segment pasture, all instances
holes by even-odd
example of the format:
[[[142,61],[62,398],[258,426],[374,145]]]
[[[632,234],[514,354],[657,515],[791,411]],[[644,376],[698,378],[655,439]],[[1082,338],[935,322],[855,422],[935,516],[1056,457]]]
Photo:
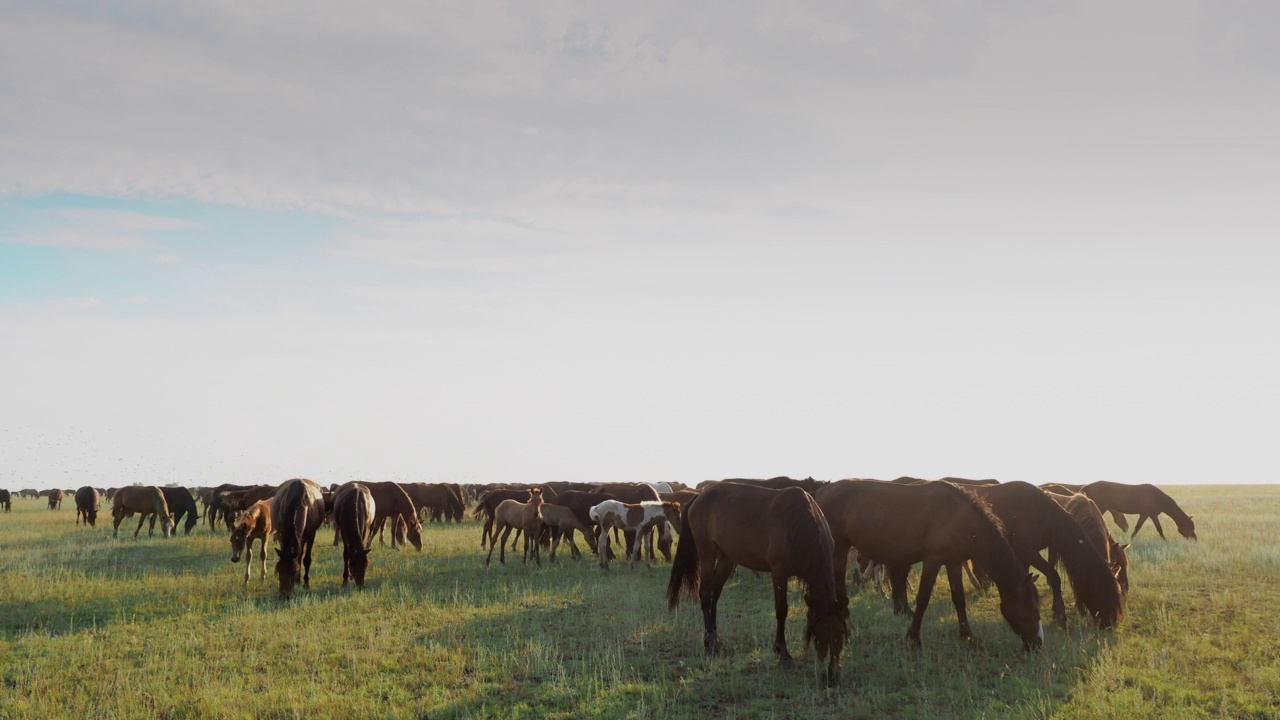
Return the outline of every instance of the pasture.
[[[311,587],[282,602],[273,576],[242,583],[243,566],[231,564],[227,533],[211,534],[204,522],[189,536],[112,539],[106,508],[96,530],[74,526],[74,508],[49,511],[44,500],[19,499],[0,524],[0,718],[485,718],[1280,718],[1280,541],[1280,486],[1164,487],[1195,519],[1200,542],[1160,539],[1146,527],[1131,546],[1132,584],[1124,619],[1115,631],[1099,631],[1076,615],[1068,587],[1069,629],[1052,626],[1047,593],[1041,607],[1046,637],[1042,651],[1028,656],[999,615],[995,592],[968,591],[975,647],[960,641],[945,582],[939,583],[922,630],[923,650],[913,652],[904,640],[909,618],[893,615],[889,601],[867,586],[851,598],[853,634],[844,649],[838,685],[829,689],[821,680],[812,650],[803,648],[803,601],[793,585],[787,635],[798,669],[781,672],[771,651],[775,613],[768,578],[740,569],[726,587],[719,605],[722,656],[703,656],[701,615],[695,598],[668,613],[664,597],[670,564],[601,570],[590,555],[522,567],[519,552],[485,569],[478,522],[424,526],[423,551],[374,546],[365,590],[340,586],[342,557],[328,525],[317,536]]]

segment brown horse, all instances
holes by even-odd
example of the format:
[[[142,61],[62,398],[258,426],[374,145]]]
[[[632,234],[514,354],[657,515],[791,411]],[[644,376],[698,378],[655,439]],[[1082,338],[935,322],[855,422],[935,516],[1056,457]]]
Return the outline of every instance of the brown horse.
[[[420,521],[425,510],[432,521],[449,520],[461,520],[464,510],[460,496],[450,487],[441,483],[406,483],[401,485],[410,498],[418,512]]]
[[[335,530],[334,546],[341,540],[343,547],[343,586],[352,578],[358,588],[363,589],[366,572],[369,564],[366,540],[371,532],[376,509],[375,501],[369,489],[364,484],[350,483],[339,488],[333,496],[333,522]]]
[[[1158,516],[1162,513],[1167,514],[1174,520],[1180,535],[1191,540],[1197,540],[1193,519],[1182,510],[1170,496],[1151,484],[1130,485],[1106,481],[1098,481],[1084,486],[1081,492],[1090,497],[1102,512],[1112,512],[1113,518],[1126,514],[1138,514],[1139,519],[1130,537],[1134,537],[1148,519],[1152,521],[1160,537],[1166,541]]]
[[[826,520],[811,496],[800,488],[775,489],[734,483],[722,483],[706,487],[682,514],[680,536],[667,589],[668,609],[676,608],[682,593],[700,597],[704,626],[704,649],[711,655],[721,651],[717,625],[717,605],[723,587],[738,565],[770,574],[774,595],[776,629],[773,649],[784,669],[795,666],[786,644],[785,623],[788,611],[787,586],[790,577],[799,577],[807,587],[804,597],[808,610],[804,635],[806,644],[813,643],[820,663],[826,658],[827,681],[835,683],[839,658],[849,631],[847,601],[838,595],[833,564],[833,541]]]
[[[552,530],[552,542],[550,550],[550,559],[554,561],[557,548],[562,539],[567,543],[571,551],[571,557],[577,559],[581,554],[573,539],[573,534],[575,530],[583,535],[592,552],[596,552],[597,548],[594,530],[588,523],[584,523],[572,509],[556,504],[544,502],[541,509],[544,524]]]
[[[1128,561],[1127,552],[1128,544],[1119,544],[1110,534],[1102,514],[1092,500],[1082,493],[1059,494],[1051,492],[1047,494],[1067,511],[1106,560],[1124,595],[1128,593]],[[1056,554],[1051,546],[1048,559],[1051,564],[1056,562]],[[1085,612],[1082,604],[1079,608],[1082,614]]]
[[[530,488],[492,488],[481,492],[477,499],[477,506],[473,512],[473,518],[484,518],[482,530],[481,548],[490,547],[497,536],[494,530],[494,514],[498,506],[504,501],[510,499],[527,503],[530,499]]]
[[[369,544],[371,548],[373,535],[382,533],[388,518],[392,521],[392,548],[397,549],[398,544],[403,544],[406,539],[420,552],[422,545],[421,526],[414,504],[402,485],[389,481],[360,483],[368,488],[373,498],[376,512],[369,538]]]
[[[1040,551],[1046,548],[1056,557],[1060,558],[1075,591],[1077,600],[1101,628],[1111,628],[1124,617],[1121,589],[1103,554],[1067,511],[1040,489],[1027,483],[1017,481],[994,485],[970,487],[972,491],[986,502],[1003,524],[1006,538],[1021,562],[1038,570],[1044,575],[1052,591],[1054,618],[1064,628],[1066,621],[1060,578],[1053,563],[1041,556]]]
[[[59,510],[65,495],[64,491],[60,489],[53,489],[48,491],[48,508],[51,510]]]
[[[84,486],[77,490],[74,497],[76,506],[76,522],[78,526],[82,517],[86,525],[90,527],[96,527],[96,518],[100,505],[100,496],[97,490],[90,486]]]
[[[0,489],[0,507],[2,507],[5,512],[11,512],[12,495],[11,491],[4,489]]]
[[[241,554],[245,557],[246,566],[244,576],[245,585],[249,582],[252,565],[252,547],[255,539],[260,541],[259,554],[261,564],[262,580],[266,578],[266,548],[270,537],[273,533],[270,510],[271,510],[271,500],[260,500],[239,516],[236,526],[232,531],[230,539],[232,549],[231,560],[234,564],[239,561]]]
[[[167,538],[172,536],[173,521],[163,494],[158,486],[128,486],[118,490],[113,499],[113,514],[114,524],[112,538],[117,537],[119,527],[122,521],[135,513],[139,514],[138,525],[133,537],[137,537],[145,520],[150,516],[158,516],[161,520],[163,536]],[[149,536],[154,533],[151,529]]]
[[[901,484],[871,480],[840,480],[819,490],[815,498],[831,524],[836,574],[842,599],[847,598],[845,580],[849,549],[855,546],[864,557],[887,566],[896,613],[910,612],[905,593],[911,565],[923,561],[913,618],[906,637],[913,646],[920,647],[920,629],[940,568],[946,568],[962,639],[973,640],[965,608],[962,567],[971,557],[987,571],[999,590],[1001,613],[1027,649],[1038,648],[1044,640],[1034,580],[1010,546],[1000,522],[982,501],[968,491],[950,483]]]
[[[324,502],[321,487],[312,480],[298,478],[289,480],[282,484],[271,499],[270,514],[280,546],[277,550],[278,558],[275,570],[279,579],[281,596],[285,599],[291,598],[296,583],[301,579],[304,587],[309,588],[309,574],[314,537],[324,517]]]
[[[495,510],[494,516],[495,520],[494,535],[498,537],[497,544],[500,548],[500,563],[505,564],[505,546],[512,529],[522,530],[524,537],[524,559],[525,565],[531,549],[537,563],[540,567],[538,543],[541,526],[541,508],[543,503],[542,488],[534,487],[529,490],[530,502],[522,503],[516,500],[504,500]],[[495,542],[491,541],[485,565],[489,566]]]

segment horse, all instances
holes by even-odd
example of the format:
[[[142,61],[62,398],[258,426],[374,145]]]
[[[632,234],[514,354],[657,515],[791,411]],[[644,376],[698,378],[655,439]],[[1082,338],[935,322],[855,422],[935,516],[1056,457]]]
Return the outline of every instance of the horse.
[[[167,538],[172,536],[173,522],[164,495],[158,486],[128,486],[118,490],[113,499],[112,513],[114,521],[113,538],[117,537],[119,527],[122,521],[135,513],[139,514],[138,524],[134,537],[138,536],[144,521],[150,516],[160,516],[163,536]],[[154,534],[154,524],[149,531],[149,537]]]
[[[98,491],[90,486],[85,486],[78,489],[74,496],[76,508],[76,524],[79,525],[82,517],[87,527],[96,527],[96,519],[100,505],[100,497]]]
[[[481,548],[492,547],[492,543],[496,537],[494,530],[494,514],[498,505],[509,499],[525,502],[530,501],[530,492],[528,488],[492,488],[482,491],[477,497],[477,506],[473,512],[473,517],[477,519],[483,516],[484,520],[482,529]]]
[[[933,482],[912,485],[870,480],[841,480],[821,488],[814,497],[831,524],[836,577],[842,600],[848,602],[845,581],[849,549],[855,546],[862,555],[886,566],[889,573],[895,612],[902,614],[910,612],[905,593],[911,565],[923,561],[913,618],[906,637],[911,646],[921,647],[920,629],[940,568],[946,568],[961,638],[973,642],[965,608],[962,567],[971,557],[981,565],[995,582],[1000,596],[1001,613],[1028,651],[1040,647],[1044,641],[1034,577],[1028,573],[1005,537],[1001,523],[975,494],[951,483]]]
[[[1062,561],[1079,602],[1101,629],[1113,628],[1123,618],[1123,594],[1107,560],[1069,513],[1040,489],[1025,482],[1016,481],[988,486],[974,486],[969,489],[984,500],[1003,524],[1006,538],[1021,562],[1041,571],[1052,591],[1054,619],[1063,628],[1066,624],[1066,616],[1059,575],[1051,562],[1045,560],[1040,551],[1046,548]]]
[[[369,562],[368,557],[369,550],[366,546],[366,539],[371,532],[376,509],[375,501],[367,485],[350,483],[339,488],[333,495],[333,522],[335,530],[334,546],[341,540],[343,547],[343,586],[353,579],[358,589],[362,589]]]
[[[60,489],[52,489],[48,491],[48,508],[51,510],[59,510],[65,495],[64,491]]]
[[[643,483],[604,483],[596,486],[593,491],[611,495],[614,500],[626,503],[639,503],[649,501],[661,501],[660,494],[650,485]],[[628,554],[633,553],[633,547],[636,543],[647,539],[648,545],[648,555],[651,560],[655,557],[652,540],[652,535],[638,536],[632,531],[623,531],[626,549]],[[665,533],[665,526],[661,526],[658,549],[667,561],[671,559],[670,549],[671,543],[670,537]]]
[[[592,552],[597,552],[597,545],[594,532],[590,523],[583,522],[581,518],[570,508],[548,502],[544,502],[541,508],[542,517],[544,525],[551,529],[552,537],[550,552],[550,559],[554,561],[557,548],[562,539],[567,543],[571,551],[571,557],[577,559],[581,554],[573,540],[573,534],[575,530],[582,533]]]
[[[624,503],[614,500],[607,500],[590,509],[590,518],[599,524],[600,535],[598,552],[600,567],[609,569],[609,545],[610,531],[615,528],[627,532],[633,533],[637,538],[645,536],[651,529],[667,523],[678,525],[680,521],[680,503],[657,501],[649,501],[638,503]],[[633,567],[641,553],[642,543],[636,542],[629,556],[629,566]]]
[[[6,489],[0,489],[0,507],[3,507],[4,512],[11,512],[12,493]]]
[[[1122,594],[1128,594],[1128,561],[1127,552],[1128,544],[1119,544],[1110,534],[1102,514],[1092,500],[1082,493],[1074,493],[1064,494],[1048,492],[1049,497],[1063,507],[1082,530],[1106,560],[1121,589]],[[1056,562],[1056,554],[1051,546],[1048,559],[1051,564]],[[1084,611],[1081,605],[1079,610]]]
[[[414,504],[404,488],[400,484],[389,481],[361,483],[369,489],[373,498],[376,511],[368,544],[371,548],[373,534],[380,534],[389,518],[393,519],[392,548],[397,549],[397,543],[402,544],[407,540],[420,552],[422,547],[421,526]]]
[[[317,483],[308,479],[294,478],[283,483],[271,499],[270,514],[280,546],[277,550],[278,559],[275,570],[279,580],[279,590],[283,599],[290,599],[300,575],[304,587],[309,588],[309,573],[315,534],[324,518],[324,503],[321,488]]]
[[[824,481],[818,481],[811,477],[800,479],[794,479],[787,476],[780,476],[766,479],[732,478],[719,481],[746,484],[775,489],[783,489],[791,487],[798,487],[811,494],[828,483]],[[699,484],[699,489],[703,489],[703,485],[708,483]]]
[[[461,499],[449,486],[439,483],[430,484],[424,483],[406,483],[401,485],[417,510],[420,521],[424,511],[428,511],[431,521],[460,519],[464,513],[464,509]]]
[[[827,682],[836,682],[839,657],[850,631],[847,598],[842,599],[837,591],[833,562],[833,539],[825,517],[812,497],[800,488],[777,489],[730,483],[723,483],[707,487],[681,515],[680,537],[667,588],[668,610],[674,610],[683,594],[700,596],[704,627],[704,650],[709,654],[718,654],[722,648],[717,629],[717,606],[722,589],[738,565],[770,574],[774,596],[776,627],[773,649],[783,668],[794,668],[794,661],[787,648],[784,628],[788,611],[787,586],[789,578],[798,577],[807,587],[804,598],[807,609],[805,642],[814,644],[820,665],[827,658]]]
[[[254,539],[259,540],[259,554],[261,565],[261,577],[265,581],[266,573],[266,548],[273,531],[271,520],[271,500],[260,500],[239,516],[237,523],[230,536],[232,550],[231,562],[236,563],[243,552],[246,565],[243,582],[248,585],[252,566],[252,550]]]
[[[160,487],[170,509],[175,529],[181,520],[186,519],[184,533],[189,536],[198,521],[199,515],[195,500],[190,490],[184,487],[165,487]],[[155,519],[153,515],[150,525],[154,527]]]
[[[276,490],[276,486],[266,485],[256,485],[250,486],[231,484],[223,484],[211,489],[210,502],[206,515],[212,532],[215,528],[219,517],[223,519],[228,531],[232,530],[235,523],[235,514],[246,510],[260,500],[270,499]]]
[[[1130,485],[1106,481],[1098,481],[1084,486],[1081,492],[1090,497],[1102,512],[1112,512],[1113,518],[1126,514],[1139,514],[1139,519],[1130,537],[1134,537],[1149,518],[1162,540],[1166,540],[1158,517],[1161,513],[1168,514],[1175,522],[1179,533],[1186,539],[1197,541],[1193,519],[1182,510],[1170,496],[1151,484]]]
[[[536,562],[540,567],[540,557],[538,547],[538,541],[541,525],[541,507],[543,503],[542,488],[534,487],[529,490],[530,500],[526,504],[512,499],[502,501],[495,510],[494,516],[495,520],[494,535],[498,536],[497,544],[500,548],[500,563],[505,564],[505,548],[506,542],[513,528],[523,531],[524,537],[524,562],[527,566],[527,558],[531,549]],[[489,566],[495,543],[491,540],[488,554],[484,565]]]

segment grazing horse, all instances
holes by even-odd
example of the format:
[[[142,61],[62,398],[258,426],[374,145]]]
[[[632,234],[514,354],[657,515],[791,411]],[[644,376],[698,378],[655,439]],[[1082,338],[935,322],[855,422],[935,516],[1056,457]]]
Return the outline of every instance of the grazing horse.
[[[1125,514],[1139,514],[1139,519],[1130,537],[1134,537],[1149,518],[1152,522],[1161,538],[1166,540],[1158,516],[1162,513],[1167,514],[1174,520],[1180,535],[1191,540],[1197,540],[1192,516],[1187,515],[1170,496],[1151,484],[1130,485],[1106,481],[1098,481],[1084,486],[1081,492],[1090,497],[1102,512],[1112,512],[1113,517],[1119,517]]]
[[[643,537],[652,529],[666,523],[678,527],[680,520],[680,503],[657,501],[649,501],[638,503],[624,503],[614,500],[607,500],[590,509],[590,518],[599,524],[600,534],[598,555],[601,568],[609,568],[609,547],[610,531],[616,528],[625,533],[629,532],[638,537]],[[629,566],[633,567],[641,553],[642,543],[636,542],[629,556]]]
[[[11,512],[12,493],[6,489],[0,489],[0,504],[3,508],[4,512]]]
[[[392,519],[393,527],[391,548],[396,549],[398,544],[403,544],[406,538],[420,552],[422,547],[421,526],[414,504],[404,488],[400,484],[389,481],[363,483],[371,493],[376,507],[372,530],[369,539],[369,546],[372,546],[372,536],[382,532],[388,519]]]
[[[351,483],[339,488],[333,495],[333,522],[335,530],[334,546],[341,540],[343,547],[343,585],[353,578],[357,587],[362,590],[369,561],[366,539],[371,533],[376,507],[374,497],[366,485]]]
[[[243,553],[246,565],[244,576],[244,584],[249,582],[252,565],[252,550],[254,539],[259,540],[259,554],[261,565],[261,577],[265,581],[266,573],[266,548],[273,531],[271,520],[271,500],[260,500],[239,516],[237,523],[230,536],[232,550],[231,561],[236,564]]]
[[[86,526],[96,527],[96,519],[100,505],[100,496],[97,490],[90,486],[85,486],[78,489],[74,496],[76,508],[76,522],[78,526],[82,517]]]
[[[497,544],[500,548],[500,563],[505,564],[505,546],[512,529],[522,530],[524,537],[524,562],[527,566],[527,559],[531,549],[536,562],[540,567],[540,558],[538,544],[542,521],[541,510],[543,503],[542,488],[534,487],[529,490],[530,498],[529,502],[523,503],[516,500],[505,500],[495,508],[494,516],[495,520],[494,535],[498,537]],[[495,543],[491,540],[488,555],[485,562],[486,567],[489,566]]]
[[[51,510],[56,510],[60,509],[60,505],[65,495],[64,491],[60,489],[53,489],[48,491],[48,508]]]
[[[270,513],[280,546],[277,550],[278,558],[275,570],[279,580],[281,597],[287,600],[291,597],[296,584],[300,578],[304,587],[309,588],[309,573],[314,537],[324,517],[324,502],[321,487],[316,483],[308,479],[295,478],[282,483],[271,500]]]
[[[417,510],[420,521],[425,510],[432,521],[449,520],[460,520],[465,511],[460,497],[447,485],[440,483],[406,483],[401,485]]]
[[[167,538],[172,536],[173,522],[164,495],[158,486],[128,486],[118,490],[113,499],[112,513],[114,521],[113,538],[117,537],[119,527],[122,521],[135,513],[139,514],[138,525],[133,537],[137,537],[145,520],[150,516],[160,516],[163,536]],[[149,531],[149,536],[153,535],[154,523]]]
[[[1001,614],[1028,650],[1040,647],[1043,641],[1043,629],[1039,619],[1038,596],[1033,580],[1005,537],[1001,523],[981,500],[965,489],[950,483],[934,482],[913,485],[871,480],[842,480],[822,487],[814,497],[831,524],[836,576],[842,599],[847,597],[845,581],[849,548],[856,547],[860,554],[888,568],[895,612],[902,614],[910,612],[906,597],[908,573],[915,562],[923,562],[915,610],[906,638],[915,648],[920,646],[920,628],[940,569],[945,566],[962,639],[973,641],[965,608],[962,567],[971,557],[990,575],[999,590]]]
[[[1119,544],[1111,535],[1103,517],[1095,503],[1082,493],[1059,494],[1055,493],[1046,493],[1056,502],[1063,507],[1105,558],[1123,593],[1127,595],[1128,589],[1128,561],[1127,552],[1128,544]],[[1056,554],[1051,546],[1048,559],[1050,563],[1055,563],[1057,559]],[[1078,605],[1079,612],[1084,613],[1084,606]]]
[[[1103,551],[1099,550],[1067,511],[1037,487],[1024,482],[1009,482],[1002,484],[970,487],[972,491],[985,501],[1004,526],[1006,538],[1021,562],[1038,570],[1044,575],[1052,591],[1054,617],[1060,626],[1065,627],[1066,617],[1060,578],[1052,563],[1041,556],[1040,551],[1046,548],[1062,560],[1078,601],[1101,628],[1112,628],[1123,616],[1122,592]]]
[[[161,487],[172,516],[175,529],[181,520],[186,519],[184,533],[189,536],[198,521],[199,515],[194,497],[188,488],[182,487]],[[150,525],[154,527],[155,519],[153,515]]]
[[[667,589],[668,609],[676,608],[682,593],[700,597],[704,626],[704,650],[713,655],[721,650],[717,626],[717,605],[723,587],[738,565],[771,575],[775,604],[776,630],[773,649],[784,669],[795,666],[786,644],[785,623],[788,611],[787,586],[790,577],[799,577],[807,587],[804,597],[808,610],[804,635],[806,643],[813,642],[820,663],[827,658],[827,682],[836,681],[839,657],[849,633],[847,599],[841,600],[834,577],[832,536],[821,510],[808,493],[798,488],[776,489],[723,482],[706,488],[682,514],[680,536]]]

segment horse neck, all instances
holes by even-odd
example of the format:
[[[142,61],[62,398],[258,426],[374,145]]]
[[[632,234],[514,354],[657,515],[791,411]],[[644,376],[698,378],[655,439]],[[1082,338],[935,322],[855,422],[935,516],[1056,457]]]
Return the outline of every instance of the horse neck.
[[[1171,497],[1156,487],[1157,501],[1161,511],[1173,518],[1179,528],[1184,527],[1190,521],[1190,517],[1181,509]]]
[[[1026,571],[1006,539],[997,526],[975,508],[975,515],[977,519],[977,527],[976,536],[978,543],[979,560],[1002,594],[1016,589],[1016,584],[1022,581]]]

